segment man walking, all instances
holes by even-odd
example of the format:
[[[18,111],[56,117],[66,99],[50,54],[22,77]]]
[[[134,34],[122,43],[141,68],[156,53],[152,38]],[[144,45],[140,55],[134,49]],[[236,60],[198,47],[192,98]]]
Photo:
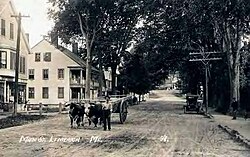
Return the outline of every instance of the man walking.
[[[235,120],[236,118],[236,116],[238,108],[238,103],[234,97],[233,100],[231,107],[232,105],[233,113],[233,118],[231,119]]]
[[[103,108],[102,106],[103,111],[103,115],[104,131],[108,130],[107,129],[107,122],[108,124],[108,128],[109,132],[111,130],[111,126],[110,121],[111,119],[112,105],[110,101],[110,97],[109,96],[105,96],[106,101],[105,102],[104,104],[103,102]]]

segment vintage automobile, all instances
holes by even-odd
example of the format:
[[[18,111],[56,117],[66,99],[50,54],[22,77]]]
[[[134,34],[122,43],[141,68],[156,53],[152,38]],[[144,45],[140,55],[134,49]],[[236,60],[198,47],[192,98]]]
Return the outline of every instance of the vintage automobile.
[[[188,94],[186,96],[186,104],[184,106],[184,113],[187,113],[189,111],[196,111],[197,113],[201,113],[203,110],[203,102],[202,98],[198,95],[194,95]]]

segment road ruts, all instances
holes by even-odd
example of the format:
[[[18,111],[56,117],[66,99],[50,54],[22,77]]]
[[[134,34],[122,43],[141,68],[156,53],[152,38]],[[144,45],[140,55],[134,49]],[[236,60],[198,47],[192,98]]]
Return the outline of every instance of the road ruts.
[[[202,156],[209,157],[250,157],[250,150],[236,142],[219,128],[212,120],[208,119],[201,115],[193,114],[183,114],[183,105],[186,101],[169,92],[163,91],[154,91],[154,97],[138,105],[130,107],[128,117],[125,124],[119,124],[119,117],[116,113],[112,117],[112,131],[103,131],[101,125],[96,128],[87,126],[76,129],[70,128],[68,115],[61,115],[38,122],[17,127],[0,130],[0,156],[8,157],[15,156],[25,157],[34,156],[52,156],[56,157],[61,156],[80,157],[78,156],[89,157],[178,157],[198,157]],[[35,137],[44,136],[48,138],[52,136],[59,137],[81,137],[81,143],[64,143],[60,142],[56,143],[19,143],[20,135]],[[104,142],[91,143],[90,140],[92,136],[99,136]]]

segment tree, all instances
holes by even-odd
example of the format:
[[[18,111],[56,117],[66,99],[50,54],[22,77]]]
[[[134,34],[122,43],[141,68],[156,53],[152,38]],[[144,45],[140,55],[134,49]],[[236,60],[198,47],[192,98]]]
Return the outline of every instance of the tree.
[[[128,0],[124,1],[116,0],[105,1],[101,0],[71,0],[70,3],[60,0],[49,0],[53,5],[54,9],[51,9],[49,13],[52,18],[57,22],[54,29],[58,31],[60,36],[65,43],[69,43],[73,36],[74,37],[79,36],[84,38],[84,44],[87,51],[86,52],[87,65],[91,65],[91,61],[93,60],[93,56],[99,60],[98,63],[106,66],[110,66],[112,70],[112,89],[114,93],[115,87],[116,70],[120,62],[122,55],[127,48],[129,43],[133,38],[133,33],[138,22],[139,21],[145,7],[144,7],[148,2],[137,0]],[[86,82],[86,92],[88,91],[87,87],[89,74],[91,69],[87,67],[86,74],[87,79]],[[100,69],[103,66],[99,65]],[[96,51],[96,54],[92,53]]]
[[[181,32],[181,37],[178,39],[181,41],[186,41],[188,44],[186,48],[189,49],[197,49],[197,45],[202,48],[206,51],[213,51],[222,52],[225,54],[228,67],[228,75],[229,77],[231,98],[234,97],[239,101],[240,89],[240,63],[242,43],[242,37],[248,33],[249,33],[250,5],[247,0],[228,0],[224,1],[220,0],[211,1],[194,0],[188,0],[182,3],[178,1],[173,1],[164,6],[166,6],[169,8],[174,8],[180,12],[171,14],[176,17],[166,21],[169,29],[171,26],[175,26],[177,32]],[[181,28],[174,24],[171,24],[175,21],[179,21]],[[176,38],[173,39],[177,42]],[[161,14],[162,16],[165,14]],[[169,14],[167,14],[170,18]]]
[[[149,75],[145,66],[145,65],[142,54],[134,53],[136,54],[132,54],[132,55],[128,61],[126,61],[125,66],[121,69],[121,73],[123,85],[124,86],[130,91],[128,92],[132,92],[137,94],[140,95],[148,93],[151,88],[150,86],[151,84],[149,77]]]
[[[124,1],[119,1],[117,6],[117,10],[115,10],[109,20],[110,22],[105,31],[103,31],[101,36],[98,40],[98,47],[102,46],[103,47],[102,52],[103,50],[103,65],[106,67],[111,67],[112,75],[112,92],[114,95],[116,90],[115,88],[116,76],[116,72],[118,67],[121,63],[123,56],[127,53],[127,49],[129,48],[131,41],[133,41],[135,37],[136,32],[138,32],[137,26],[138,24],[142,19],[141,19],[144,13],[145,7],[145,5],[146,7],[148,2],[147,1],[135,0],[128,0]]]
[[[248,111],[250,111],[249,99],[250,91],[250,43],[245,42],[244,46],[242,50],[241,63],[241,76],[240,80],[241,84],[241,91],[240,98],[241,102],[240,107],[245,110]]]
[[[166,1],[156,0],[152,4],[148,6],[145,16],[143,18],[143,27],[141,27],[137,34],[136,45],[141,48],[134,51],[143,51],[145,65],[148,71],[151,82],[152,88],[161,84],[167,78],[170,71],[176,71],[186,57],[184,50],[186,42],[185,43],[182,37],[182,31],[179,31],[182,26],[183,21],[181,17],[181,13],[175,5],[182,5],[181,1],[177,2],[170,0]]]
[[[65,43],[70,43],[71,37],[81,37],[85,40],[85,44],[87,52],[86,69],[86,87],[85,92],[86,99],[90,99],[90,90],[91,68],[92,55],[93,47],[94,43],[98,36],[101,31],[105,28],[109,21],[110,16],[116,7],[116,6],[113,0],[106,1],[100,0],[72,0],[68,1],[60,0],[48,0],[53,5],[49,12],[50,17],[54,19],[55,23],[54,29]]]
[[[218,0],[203,1],[201,0],[197,0],[193,1],[185,1],[184,6],[182,17],[187,20],[182,31],[186,28],[193,30],[194,31],[188,31],[184,38],[190,39],[189,43],[194,43],[202,48],[206,51],[212,51],[221,52],[224,54],[225,58],[222,56],[223,61],[227,62],[227,70],[223,69],[225,66],[219,62],[220,67],[216,69],[216,67],[211,64],[212,70],[217,71],[224,71],[227,75],[221,75],[225,73],[215,74],[211,80],[215,78],[218,79],[212,82],[216,84],[220,81],[229,81],[230,87],[230,99],[235,98],[239,103],[240,93],[240,62],[242,45],[242,38],[249,32],[250,6],[248,0],[224,0],[226,1]],[[197,47],[193,44],[191,44],[192,49]],[[220,95],[214,92],[210,94],[216,95]],[[212,90],[217,91],[214,85]],[[223,93],[226,93],[227,89],[224,89]],[[229,80],[225,79],[228,75],[229,79]],[[217,78],[219,76],[224,79]]]
[[[230,96],[232,102],[232,98],[236,98],[239,103],[240,99],[240,63],[242,44],[242,38],[249,32],[250,8],[250,3],[246,0],[232,0],[222,1],[216,0],[218,1],[210,2],[213,7],[213,11],[211,16],[213,17],[213,24],[217,34],[222,46],[222,51],[226,53],[227,59],[228,68],[230,84]]]

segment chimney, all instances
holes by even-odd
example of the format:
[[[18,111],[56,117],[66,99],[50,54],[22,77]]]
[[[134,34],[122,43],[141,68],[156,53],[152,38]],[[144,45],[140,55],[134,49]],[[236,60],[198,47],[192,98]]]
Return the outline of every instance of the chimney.
[[[79,55],[78,52],[78,43],[74,42],[73,44],[72,42],[72,52],[77,55]]]
[[[29,44],[29,33],[25,33],[26,38]]]
[[[58,36],[56,32],[51,32],[50,37],[51,35],[51,44],[57,47],[58,47]]]

